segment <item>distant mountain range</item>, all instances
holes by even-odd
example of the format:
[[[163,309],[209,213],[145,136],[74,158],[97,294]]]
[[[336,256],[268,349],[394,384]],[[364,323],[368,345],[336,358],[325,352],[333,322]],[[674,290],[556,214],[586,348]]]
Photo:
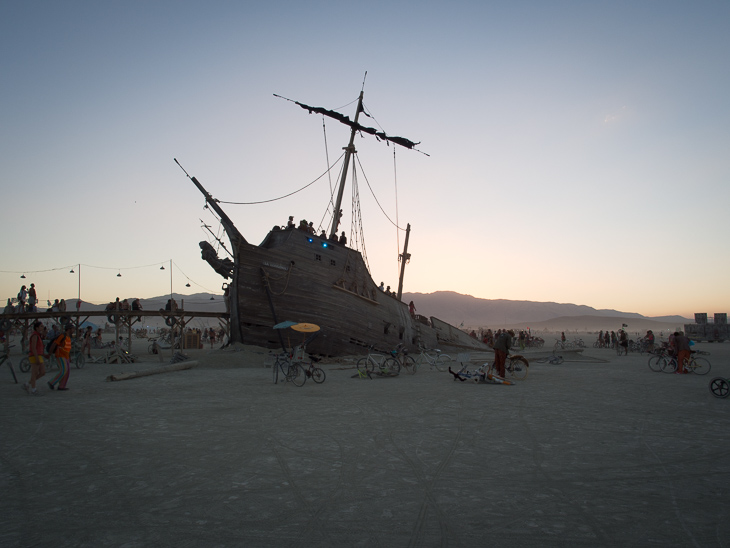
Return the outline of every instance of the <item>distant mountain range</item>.
[[[681,328],[685,323],[693,323],[690,319],[679,316],[646,317],[640,314],[606,309],[596,309],[588,306],[564,303],[482,299],[450,291],[439,291],[432,293],[403,293],[403,301],[407,303],[413,300],[419,314],[436,317],[457,327],[470,328],[488,327],[493,328],[510,327],[553,330],[596,330],[603,329],[616,330],[624,323],[629,324],[629,330],[660,329],[668,330]],[[173,298],[186,309],[197,311],[226,311],[222,296],[205,293],[189,295],[173,294]],[[144,310],[153,310],[164,308],[170,296],[162,296],[140,300]],[[105,306],[82,302],[82,310],[103,310]],[[68,299],[70,310],[76,299]],[[304,317],[291,320],[306,321]]]
[[[650,329],[655,328],[674,329],[692,321],[681,316],[646,317],[640,314],[603,309],[596,309],[588,306],[564,303],[482,299],[449,291],[439,291],[432,293],[403,293],[403,301],[407,302],[414,301],[418,313],[428,316],[435,316],[453,325],[471,328],[486,327],[494,328],[509,327],[556,330],[579,330],[618,329],[624,323],[628,324],[630,330]]]

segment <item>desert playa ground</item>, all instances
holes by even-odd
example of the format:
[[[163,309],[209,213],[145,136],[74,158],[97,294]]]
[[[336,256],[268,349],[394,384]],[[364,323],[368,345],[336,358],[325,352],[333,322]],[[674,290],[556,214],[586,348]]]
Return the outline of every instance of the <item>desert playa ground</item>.
[[[329,360],[325,384],[273,384],[264,350],[243,346],[236,352],[201,350],[188,352],[199,364],[192,369],[108,383],[110,374],[160,367],[155,357],[140,353],[147,361],[131,365],[93,364],[71,371],[68,393],[50,392],[42,381],[43,397],[29,397],[0,366],[0,544],[4,546],[568,546],[727,546],[730,524],[730,399],[716,399],[707,388],[712,376],[730,376],[730,344],[697,344],[696,348],[709,352],[713,370],[706,376],[651,373],[645,355],[616,356],[613,351],[592,349],[558,366],[532,362],[527,379],[510,387],[455,382],[450,374],[427,369],[394,378],[356,379],[351,359]]]

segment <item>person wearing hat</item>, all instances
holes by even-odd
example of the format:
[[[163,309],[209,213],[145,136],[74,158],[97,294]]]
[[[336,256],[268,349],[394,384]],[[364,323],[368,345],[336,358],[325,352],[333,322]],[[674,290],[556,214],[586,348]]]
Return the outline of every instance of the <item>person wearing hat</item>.
[[[504,378],[506,373],[506,359],[512,344],[512,338],[514,335],[514,330],[504,330],[497,338],[493,347],[495,358],[494,367],[500,377]]]
[[[74,325],[68,322],[65,327],[65,332],[57,337],[51,345],[50,352],[54,354],[59,368],[59,372],[53,380],[48,382],[48,385],[52,391],[56,386],[59,391],[69,390],[66,386],[70,372],[70,353],[72,345],[72,340]]]

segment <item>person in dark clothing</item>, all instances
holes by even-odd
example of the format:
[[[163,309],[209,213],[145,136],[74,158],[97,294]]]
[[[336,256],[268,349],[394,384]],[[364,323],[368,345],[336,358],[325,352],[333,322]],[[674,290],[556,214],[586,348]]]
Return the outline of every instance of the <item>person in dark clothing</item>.
[[[512,344],[512,338],[514,335],[514,331],[508,330],[501,333],[497,338],[493,346],[495,357],[494,367],[500,377],[504,378],[506,373],[506,359]]]

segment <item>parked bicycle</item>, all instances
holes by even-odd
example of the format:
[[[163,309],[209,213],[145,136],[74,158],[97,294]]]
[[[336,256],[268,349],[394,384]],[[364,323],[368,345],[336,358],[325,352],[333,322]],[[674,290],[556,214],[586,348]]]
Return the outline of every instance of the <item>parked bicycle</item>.
[[[304,368],[305,377],[312,378],[313,382],[320,384],[324,382],[326,378],[326,375],[323,369],[319,367],[314,365],[314,363],[310,361],[311,362],[303,362],[299,364]]]
[[[409,374],[415,374],[417,368],[415,359],[408,355],[408,351],[402,343],[399,343],[395,350],[391,351],[391,359],[396,361],[399,365],[401,369],[405,369]]]
[[[0,366],[6,364],[10,370],[14,380],[15,384],[19,384],[18,383],[17,377],[8,353],[3,352],[0,356]],[[15,345],[11,345],[11,347]]]
[[[276,355],[275,362],[272,367],[273,383],[277,384],[280,376],[284,382],[291,382],[296,386],[301,387],[306,381],[307,376],[303,367],[297,362],[293,362],[293,352],[283,352]]]
[[[374,344],[368,348],[368,353],[366,357],[360,359],[357,363],[358,376],[371,378],[371,373],[376,373],[383,376],[395,376],[400,374],[400,362],[392,358],[382,354],[374,353]]]
[[[427,363],[432,368],[436,368],[439,372],[444,372],[448,371],[449,364],[452,360],[450,356],[445,354],[442,354],[440,350],[436,349],[429,349],[422,346],[419,346],[420,355],[415,360],[417,367]]]

